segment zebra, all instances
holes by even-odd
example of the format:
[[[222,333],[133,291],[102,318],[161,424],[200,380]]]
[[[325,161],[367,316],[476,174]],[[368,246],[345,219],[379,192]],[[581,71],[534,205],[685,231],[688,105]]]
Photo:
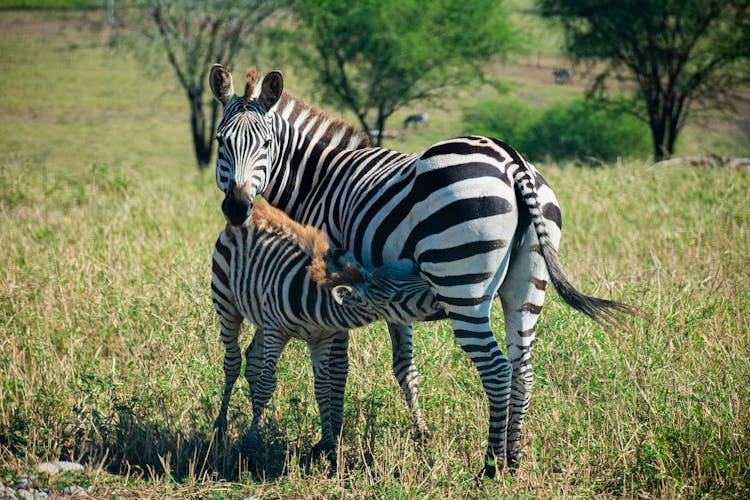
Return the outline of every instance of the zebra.
[[[282,211],[260,202],[250,218],[238,227],[228,224],[218,237],[213,252],[211,286],[214,307],[220,319],[220,335],[225,348],[224,364],[225,384],[220,410],[215,423],[218,435],[223,436],[227,423],[227,412],[233,386],[239,374],[242,357],[238,339],[244,318],[256,326],[255,336],[247,350],[245,376],[251,388],[253,415],[251,427],[243,439],[241,449],[244,457],[251,459],[259,446],[259,425],[263,411],[276,388],[276,364],[283,349],[291,337],[308,343],[313,366],[315,392],[320,414],[321,440],[313,449],[312,457],[325,453],[335,464],[335,448],[342,429],[344,392],[348,370],[348,329],[364,326],[378,319],[407,322],[440,314],[428,285],[416,272],[410,262],[386,265],[370,271],[362,267],[351,255],[339,249],[331,249],[327,238],[320,230],[293,222]]]
[[[429,122],[429,117],[427,113],[420,113],[416,114],[411,114],[404,120],[403,125],[404,129],[408,128],[411,123],[414,123],[415,128],[420,123],[427,126]]]
[[[259,194],[298,221],[323,229],[335,246],[347,249],[365,266],[372,267],[405,259],[412,261],[450,320],[455,339],[475,365],[489,404],[489,427],[482,474],[493,477],[507,465],[515,467],[521,455],[520,427],[529,405],[532,380],[531,347],[549,279],[565,302],[602,323],[618,323],[618,313],[640,314],[636,309],[623,303],[587,296],[576,289],[566,278],[557,255],[563,221],[556,197],[540,173],[509,145],[495,138],[468,136],[442,141],[419,153],[407,154],[381,148],[350,148],[335,138],[342,134],[325,115],[312,116],[312,112],[283,90],[283,77],[277,70],[263,77],[248,78],[243,96],[236,96],[230,70],[218,64],[211,67],[209,82],[214,95],[224,109],[216,134],[218,148],[215,179],[224,196],[221,209],[230,222],[241,223],[252,213],[254,197]],[[417,421],[419,379],[412,355],[412,323],[389,322],[394,373]],[[507,355],[500,349],[490,323],[491,302],[498,295],[504,312]]]

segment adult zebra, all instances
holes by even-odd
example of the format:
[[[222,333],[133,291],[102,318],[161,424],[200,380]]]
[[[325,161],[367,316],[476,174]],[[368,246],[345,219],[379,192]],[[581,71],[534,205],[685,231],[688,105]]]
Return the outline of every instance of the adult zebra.
[[[549,278],[565,302],[597,320],[614,321],[614,311],[636,313],[627,305],[582,294],[565,278],[557,254],[562,219],[556,197],[537,170],[508,145],[496,139],[473,136],[439,142],[422,153],[409,155],[381,148],[345,149],[336,135],[330,140],[322,139],[329,126],[315,117],[298,128],[284,117],[289,115],[281,72],[271,72],[259,83],[249,76],[243,96],[236,96],[230,70],[214,64],[209,76],[213,94],[223,106],[223,116],[217,130],[218,151],[216,176],[218,187],[226,194],[221,208],[230,223],[240,224],[252,213],[254,196],[260,194],[295,220],[323,229],[335,245],[346,249],[368,268],[402,260],[412,260],[450,319],[456,340],[475,365],[489,402],[489,428],[484,474],[492,476],[508,462],[512,465],[520,455],[519,435],[521,422],[528,408],[532,378],[530,349]],[[394,350],[394,371],[411,407],[416,408],[416,374],[411,355],[411,325],[389,324]],[[490,325],[491,301],[498,294],[504,310],[507,356],[502,354]]]
[[[226,427],[228,406],[233,386],[239,374],[242,357],[239,345],[239,336],[243,318],[256,325],[255,337],[246,352],[245,376],[251,388],[253,415],[251,426],[242,443],[242,454],[252,461],[259,442],[259,426],[263,411],[276,387],[276,363],[289,338],[301,339],[308,344],[313,365],[315,393],[320,412],[321,440],[313,449],[313,456],[325,452],[334,460],[336,444],[342,428],[344,391],[348,370],[348,329],[363,326],[379,319],[402,322],[409,322],[439,313],[428,285],[409,263],[386,265],[370,271],[364,268],[348,253],[330,248],[327,237],[319,230],[296,223],[279,210],[261,202],[242,226],[228,225],[216,241],[213,257],[211,285],[214,307],[220,319],[222,341],[225,347],[224,367],[225,389],[215,427],[221,436]]]

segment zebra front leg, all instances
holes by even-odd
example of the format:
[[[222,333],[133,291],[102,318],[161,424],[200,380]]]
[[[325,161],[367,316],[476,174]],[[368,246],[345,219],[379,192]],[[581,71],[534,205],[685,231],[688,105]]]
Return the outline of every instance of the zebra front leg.
[[[412,326],[403,324],[387,323],[391,340],[393,360],[393,372],[403,392],[406,402],[411,414],[413,424],[419,439],[428,439],[428,429],[422,418],[418,400],[419,374],[414,362],[413,357]]]
[[[271,397],[275,391],[277,382],[276,373],[276,367],[282,351],[289,338],[277,331],[264,328],[264,364],[259,378],[254,385],[252,397],[253,401],[253,419],[249,430],[243,439],[241,447],[241,452],[244,457],[252,460],[259,445],[260,427],[263,412]]]
[[[488,302],[479,310],[468,310],[462,313],[448,312],[457,342],[471,359],[477,370],[489,404],[489,419],[488,442],[484,468],[481,474],[492,478],[504,468],[505,449],[507,426],[508,407],[510,396],[511,374],[511,365],[507,357],[503,355],[492,331],[489,319],[489,304]]]
[[[220,310],[217,308],[220,318],[220,336],[225,348],[225,352],[223,366],[225,377],[225,386],[219,413],[215,421],[214,426],[218,442],[222,442],[227,426],[227,412],[232,390],[240,371],[242,356],[238,341],[243,318],[235,312],[233,307],[231,312],[225,309]]]

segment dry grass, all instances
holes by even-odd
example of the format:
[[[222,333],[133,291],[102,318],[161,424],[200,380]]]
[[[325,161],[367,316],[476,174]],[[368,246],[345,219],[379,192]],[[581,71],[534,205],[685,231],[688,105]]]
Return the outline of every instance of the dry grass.
[[[222,387],[222,348],[208,290],[211,248],[223,224],[211,172],[195,172],[181,97],[170,82],[147,81],[132,62],[95,45],[99,35],[76,32],[43,41],[30,36],[20,41],[3,29],[0,42],[4,73],[0,88],[0,296],[0,480],[7,484],[49,458],[75,459],[87,465],[85,472],[37,478],[57,495],[69,483],[91,487],[91,497],[243,498],[248,497],[581,497],[617,495],[647,497],[743,496],[750,493],[750,292],[748,172],[674,167],[656,170],[636,162],[593,170],[553,166],[542,168],[564,207],[563,261],[574,282],[585,291],[639,305],[653,320],[630,320],[626,331],[605,331],[568,309],[550,292],[533,352],[537,378],[523,435],[527,453],[518,471],[494,481],[476,481],[484,450],[486,403],[473,368],[455,343],[446,323],[420,324],[415,331],[415,351],[422,378],[422,403],[433,438],[423,446],[411,439],[408,414],[390,370],[390,348],[385,326],[379,323],[353,333],[340,473],[332,477],[320,467],[306,472],[293,458],[317,442],[317,414],[306,347],[294,342],[282,356],[279,388],[269,408],[264,440],[264,478],[236,473],[237,445],[219,451],[209,445]],[[235,444],[249,424],[249,405],[243,393],[232,400],[229,435]],[[497,332],[503,330],[499,306],[493,315]]]

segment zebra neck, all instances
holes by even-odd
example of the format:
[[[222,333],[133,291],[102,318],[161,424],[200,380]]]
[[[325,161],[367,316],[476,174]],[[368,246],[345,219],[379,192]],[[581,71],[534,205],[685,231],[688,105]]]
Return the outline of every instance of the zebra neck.
[[[295,127],[283,118],[277,116],[274,121],[275,140],[279,146],[270,166],[263,196],[271,205],[284,211],[293,219],[299,222],[323,228],[326,206],[326,194],[332,183],[346,183],[353,172],[348,172],[346,162],[334,161],[339,155],[361,150],[351,150],[338,142],[331,144],[321,138],[319,133],[310,134]]]

